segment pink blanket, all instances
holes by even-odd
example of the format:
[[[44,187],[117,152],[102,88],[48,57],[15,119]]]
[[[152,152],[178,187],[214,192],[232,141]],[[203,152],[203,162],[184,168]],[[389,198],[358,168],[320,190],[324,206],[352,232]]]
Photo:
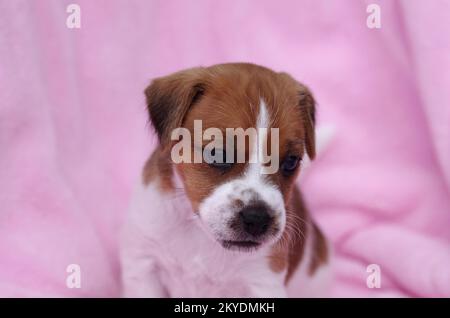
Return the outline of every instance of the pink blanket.
[[[311,209],[334,245],[334,296],[450,296],[450,5],[449,1],[286,1],[182,1],[38,0],[0,0],[0,296],[118,296],[120,291],[117,239],[133,185],[147,156],[156,142],[147,122],[142,91],[151,78],[187,67],[233,61],[249,61],[288,72],[311,87],[318,101],[319,123],[335,125],[336,136],[302,180],[301,185]],[[69,3],[79,3],[81,10],[81,29],[68,29],[66,8]],[[381,29],[368,29],[366,8],[372,2],[381,6]],[[81,269],[81,289],[66,287],[68,264],[79,264]],[[368,288],[366,268],[377,263],[381,271],[381,288]]]

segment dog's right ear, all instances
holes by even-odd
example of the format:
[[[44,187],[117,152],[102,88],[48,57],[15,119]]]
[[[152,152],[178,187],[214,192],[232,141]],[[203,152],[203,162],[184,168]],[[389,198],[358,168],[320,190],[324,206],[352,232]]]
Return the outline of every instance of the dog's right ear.
[[[199,67],[178,72],[168,76],[155,79],[152,82],[145,90],[146,101],[150,119],[160,140],[160,144],[164,147],[171,142],[171,134],[174,129],[182,126],[184,117],[191,106],[199,100],[205,91],[204,76],[204,69]]]

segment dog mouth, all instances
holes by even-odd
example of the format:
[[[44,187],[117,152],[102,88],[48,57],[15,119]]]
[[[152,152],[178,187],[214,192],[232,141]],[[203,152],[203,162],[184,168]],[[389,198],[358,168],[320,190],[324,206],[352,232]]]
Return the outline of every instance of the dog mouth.
[[[248,251],[257,249],[261,244],[261,243],[253,241],[248,240],[244,241],[222,240],[221,243],[224,248],[232,250],[237,250]]]

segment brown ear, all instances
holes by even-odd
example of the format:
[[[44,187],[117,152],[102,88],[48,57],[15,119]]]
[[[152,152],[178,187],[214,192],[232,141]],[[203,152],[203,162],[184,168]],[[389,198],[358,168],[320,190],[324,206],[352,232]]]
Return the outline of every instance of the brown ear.
[[[300,105],[303,117],[303,121],[305,129],[306,139],[305,143],[307,153],[310,159],[313,160],[315,156],[315,101],[313,96],[307,87],[301,85],[299,105]]]
[[[173,130],[182,125],[185,116],[190,106],[197,102],[204,92],[203,72],[203,68],[194,68],[178,72],[168,76],[155,79],[145,90],[146,100],[150,119],[160,140],[161,145],[165,146],[171,142],[171,134]]]

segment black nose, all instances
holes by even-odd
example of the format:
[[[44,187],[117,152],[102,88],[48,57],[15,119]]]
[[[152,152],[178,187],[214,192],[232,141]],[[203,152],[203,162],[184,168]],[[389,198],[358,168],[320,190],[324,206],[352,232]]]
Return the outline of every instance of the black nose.
[[[247,207],[240,211],[239,215],[245,231],[250,234],[256,236],[264,234],[267,231],[272,220],[272,217],[268,213],[267,208],[258,206],[260,207]]]

